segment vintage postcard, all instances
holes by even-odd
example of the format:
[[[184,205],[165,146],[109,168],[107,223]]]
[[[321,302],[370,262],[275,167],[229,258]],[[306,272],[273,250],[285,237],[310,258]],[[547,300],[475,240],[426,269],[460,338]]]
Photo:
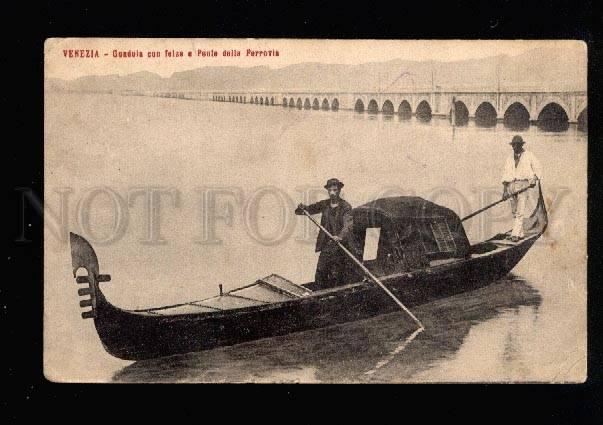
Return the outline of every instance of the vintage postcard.
[[[587,201],[587,46],[582,41],[515,41],[52,38],[45,42],[45,90],[44,375],[54,382],[347,383],[508,382],[579,383],[587,379],[586,205]]]

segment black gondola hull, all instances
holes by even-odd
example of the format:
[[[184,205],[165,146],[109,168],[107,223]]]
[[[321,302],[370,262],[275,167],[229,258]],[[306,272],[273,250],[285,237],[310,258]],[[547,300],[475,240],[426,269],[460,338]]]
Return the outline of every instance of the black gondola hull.
[[[248,341],[363,319],[396,311],[400,308],[379,288],[373,282],[363,282],[325,291],[299,299],[263,306],[257,306],[222,312],[163,316],[121,310],[108,302],[100,291],[97,299],[95,325],[104,347],[112,355],[125,360],[140,360],[209,349],[236,344]],[[410,307],[484,286],[506,275],[521,259],[537,238],[532,237],[508,249],[488,256],[473,258],[416,272],[382,277],[382,281],[394,294]]]

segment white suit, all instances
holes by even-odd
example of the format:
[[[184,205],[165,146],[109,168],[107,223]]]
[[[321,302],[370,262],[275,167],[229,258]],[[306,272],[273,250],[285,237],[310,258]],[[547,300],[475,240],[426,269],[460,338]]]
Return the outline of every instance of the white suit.
[[[542,175],[540,163],[536,157],[529,151],[524,150],[520,155],[517,165],[515,163],[514,153],[509,156],[506,161],[503,172],[502,181],[503,184],[508,183],[508,193],[513,193],[529,186],[531,180],[535,178],[541,179]],[[514,218],[514,224],[511,236],[522,238],[524,237],[523,221],[528,193],[529,192],[525,191],[517,195],[511,196],[511,207]]]

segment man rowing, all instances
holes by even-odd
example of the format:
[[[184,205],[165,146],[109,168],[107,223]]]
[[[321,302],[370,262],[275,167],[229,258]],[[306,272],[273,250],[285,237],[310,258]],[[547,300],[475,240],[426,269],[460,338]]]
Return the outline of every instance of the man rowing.
[[[352,230],[353,218],[351,205],[339,196],[344,183],[335,178],[328,180],[324,187],[328,191],[329,198],[310,205],[299,204],[295,211],[296,215],[303,215],[303,209],[310,214],[322,213],[321,225],[338,241],[350,248],[353,244]],[[320,253],[315,274],[315,285],[321,289],[340,285],[349,282],[351,283],[356,276],[355,266],[339,246],[321,229],[317,239],[315,251]]]
[[[503,198],[511,197],[511,207],[514,220],[513,228],[509,239],[513,242],[517,242],[524,238],[523,220],[527,203],[528,191],[524,191],[518,194],[511,195],[530,186],[534,186],[541,176],[541,167],[539,161],[530,151],[524,150],[523,146],[525,143],[521,136],[515,135],[510,143],[513,149],[513,154],[508,157],[503,170],[502,182],[503,186]]]

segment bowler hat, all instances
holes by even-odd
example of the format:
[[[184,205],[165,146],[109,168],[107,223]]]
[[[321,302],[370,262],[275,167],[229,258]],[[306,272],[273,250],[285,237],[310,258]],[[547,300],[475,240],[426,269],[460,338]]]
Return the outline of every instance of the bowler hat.
[[[511,142],[508,144],[513,145],[518,144],[522,145],[526,143],[525,142],[521,136],[517,135],[513,137]]]
[[[326,189],[327,189],[332,186],[337,186],[341,189],[344,185],[344,183],[340,181],[336,178],[332,178],[328,180],[324,187]]]

